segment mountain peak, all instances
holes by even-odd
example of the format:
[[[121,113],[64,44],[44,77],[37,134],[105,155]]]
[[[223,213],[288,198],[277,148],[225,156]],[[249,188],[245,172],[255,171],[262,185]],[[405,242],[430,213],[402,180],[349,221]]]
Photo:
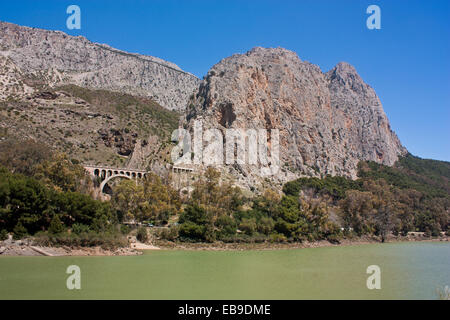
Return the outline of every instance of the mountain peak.
[[[352,177],[356,177],[359,160],[368,160],[389,165],[393,164],[405,151],[397,137],[390,129],[389,122],[373,89],[365,83],[350,64],[341,61],[325,75],[317,65],[301,61],[295,52],[281,48],[268,48],[256,47],[244,54],[238,54],[224,59],[213,67],[200,85],[200,89],[191,100],[186,119],[186,127],[190,127],[196,119],[203,119],[205,126],[238,129],[278,129],[280,133],[280,160],[282,168],[290,168],[280,172],[276,178],[281,182],[288,181],[300,176],[340,175]],[[249,166],[241,166],[239,170],[244,173],[243,184],[248,183],[257,176],[259,170]]]
[[[339,62],[337,65],[325,74],[329,77],[339,77],[345,79],[349,77],[357,78],[361,81],[363,82],[356,70],[354,66],[346,62]]]

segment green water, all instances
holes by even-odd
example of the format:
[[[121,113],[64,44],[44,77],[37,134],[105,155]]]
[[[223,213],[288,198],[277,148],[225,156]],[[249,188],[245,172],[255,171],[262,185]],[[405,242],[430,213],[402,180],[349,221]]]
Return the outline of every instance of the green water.
[[[397,243],[340,247],[263,251],[150,251],[141,256],[96,257],[0,257],[0,299],[437,299],[436,288],[450,285],[450,243]],[[70,265],[78,265],[81,270],[81,290],[67,290],[65,269]],[[378,265],[381,269],[381,290],[368,290],[366,286],[366,268],[370,265]]]

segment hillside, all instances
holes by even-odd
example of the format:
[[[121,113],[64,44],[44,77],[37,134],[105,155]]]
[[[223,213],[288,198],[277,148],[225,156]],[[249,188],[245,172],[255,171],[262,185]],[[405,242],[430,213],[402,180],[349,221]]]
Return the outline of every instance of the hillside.
[[[4,101],[0,103],[0,126],[3,140],[30,139],[48,144],[53,150],[66,153],[69,157],[85,163],[116,166],[122,167],[126,166],[145,169],[149,164],[155,161],[162,163],[167,160],[169,152],[168,145],[171,133],[177,126],[179,115],[162,107],[151,99],[136,97],[127,94],[101,90],[92,90],[72,85],[67,85],[61,87],[35,92],[19,100]]]
[[[379,232],[379,220],[383,214],[387,215],[385,224],[396,233],[405,233],[409,231],[423,231],[436,236],[442,231],[448,231],[450,223],[450,187],[449,183],[450,171],[450,162],[422,159],[408,154],[402,157],[391,167],[373,162],[360,162],[359,167],[358,180],[352,180],[341,177],[334,177],[328,176],[322,179],[314,178],[302,178],[286,183],[283,188],[284,193],[289,196],[296,196],[300,194],[304,196],[319,198],[334,207],[334,211],[339,212],[341,222],[344,226],[351,227],[361,234],[373,230]]]

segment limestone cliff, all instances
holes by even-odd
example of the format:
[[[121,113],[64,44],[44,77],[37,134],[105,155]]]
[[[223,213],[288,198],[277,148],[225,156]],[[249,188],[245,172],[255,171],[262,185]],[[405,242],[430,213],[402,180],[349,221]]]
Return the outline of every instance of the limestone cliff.
[[[212,67],[200,85],[198,92],[190,101],[184,125],[191,128],[195,119],[202,119],[205,126],[222,130],[226,128],[259,129],[278,129],[280,133],[279,141],[281,169],[274,179],[283,182],[299,176],[341,175],[355,177],[357,172],[357,163],[361,160],[371,160],[391,166],[406,150],[392,130],[375,91],[363,81],[352,66],[346,63],[340,63],[327,73],[323,73],[318,66],[300,60],[296,53],[281,48],[267,49],[258,47],[244,54],[236,54],[221,61]],[[259,171],[253,166],[234,166],[227,166],[229,172],[250,183]]]

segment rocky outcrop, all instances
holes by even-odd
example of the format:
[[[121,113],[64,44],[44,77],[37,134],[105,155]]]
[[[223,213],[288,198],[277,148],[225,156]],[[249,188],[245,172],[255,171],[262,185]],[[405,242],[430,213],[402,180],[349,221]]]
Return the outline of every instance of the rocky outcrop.
[[[103,44],[92,43],[82,36],[74,37],[59,31],[51,31],[20,26],[0,21],[0,64],[8,63],[19,70],[15,72],[25,74],[28,81],[33,81],[37,79],[46,84],[57,85],[69,83],[91,88],[123,92],[135,95],[151,97],[161,105],[172,110],[182,111],[189,97],[197,87],[200,80],[193,75],[182,70],[174,64],[155,57],[129,53],[115,49]]]
[[[111,128],[108,130],[103,128],[98,130],[98,132],[102,139],[104,143],[108,148],[115,147],[119,155],[124,156],[129,156],[133,151],[135,147],[137,135],[136,133],[132,133],[126,130],[122,129],[117,129]]]
[[[273,49],[255,48],[245,54],[237,54],[225,59],[213,66],[201,83],[198,92],[190,101],[184,126],[192,127],[195,120],[202,119],[205,127],[247,129],[278,129],[280,134],[279,141],[281,169],[274,179],[283,182],[301,176],[339,175],[355,177],[357,172],[357,163],[361,160],[371,160],[391,166],[406,150],[392,130],[378,98],[373,89],[362,80],[353,67],[346,63],[340,63],[327,73],[323,73],[318,66],[301,60],[294,52],[280,48]],[[253,177],[257,176],[259,172],[254,166],[235,166],[228,166],[230,171],[251,185]]]

